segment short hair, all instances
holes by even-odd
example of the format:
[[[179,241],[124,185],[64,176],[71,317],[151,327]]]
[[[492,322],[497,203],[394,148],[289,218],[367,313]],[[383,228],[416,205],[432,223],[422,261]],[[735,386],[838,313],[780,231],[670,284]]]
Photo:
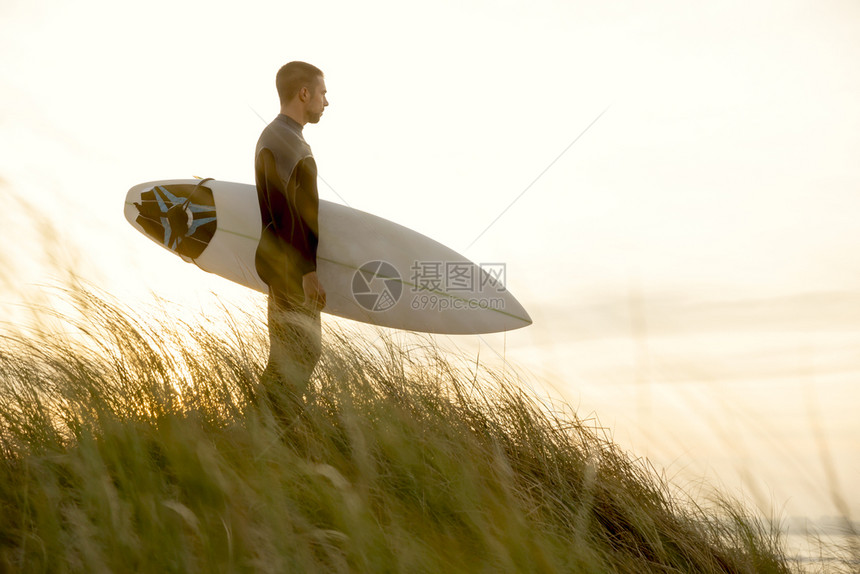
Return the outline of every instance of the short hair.
[[[313,92],[316,87],[315,80],[324,76],[323,72],[318,68],[310,64],[299,61],[292,61],[282,66],[278,71],[276,77],[276,86],[279,96],[280,101],[282,105],[288,104],[298,94],[302,87],[306,87]]]

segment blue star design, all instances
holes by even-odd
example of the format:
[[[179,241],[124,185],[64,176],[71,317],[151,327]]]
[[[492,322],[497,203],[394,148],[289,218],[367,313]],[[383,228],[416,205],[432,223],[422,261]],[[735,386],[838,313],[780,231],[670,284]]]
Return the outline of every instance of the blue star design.
[[[175,250],[182,239],[189,235],[193,235],[197,230],[201,226],[216,220],[216,217],[202,218],[193,221],[185,234],[172,237],[172,230],[167,215],[168,211],[176,205],[182,205],[187,199],[174,195],[162,186],[158,186],[153,190],[161,212],[162,216],[160,220],[164,230],[164,245],[170,249]],[[196,213],[212,211],[212,206],[201,205],[190,202],[184,208],[192,213]]]

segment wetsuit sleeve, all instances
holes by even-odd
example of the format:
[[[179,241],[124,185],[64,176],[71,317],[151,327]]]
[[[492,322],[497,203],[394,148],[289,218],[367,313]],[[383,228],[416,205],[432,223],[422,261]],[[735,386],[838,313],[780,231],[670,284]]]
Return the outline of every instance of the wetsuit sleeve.
[[[256,253],[255,264],[260,277],[269,285],[280,285],[291,276],[301,276],[316,269],[316,253],[318,242],[318,196],[316,184],[316,165],[311,157],[300,161],[284,179],[284,170],[280,169],[272,151],[264,147],[258,155],[255,166],[258,195],[260,202],[262,222],[261,240]]]
[[[313,158],[309,157],[300,161],[294,172],[295,178],[295,205],[299,218],[299,228],[294,236],[293,246],[297,249],[300,259],[299,264],[303,275],[316,270],[317,252],[319,240],[319,230],[318,223],[319,201],[317,183],[317,168]]]

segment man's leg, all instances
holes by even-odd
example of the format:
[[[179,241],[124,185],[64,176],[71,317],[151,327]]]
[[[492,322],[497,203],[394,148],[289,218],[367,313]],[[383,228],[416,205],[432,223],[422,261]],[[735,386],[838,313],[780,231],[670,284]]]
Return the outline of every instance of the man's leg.
[[[262,390],[276,415],[283,417],[300,413],[309,391],[309,384],[311,375],[321,354],[321,321],[319,311],[312,311],[303,306],[295,293],[289,295],[270,291],[268,303],[268,323],[270,342],[269,361],[261,379]]]

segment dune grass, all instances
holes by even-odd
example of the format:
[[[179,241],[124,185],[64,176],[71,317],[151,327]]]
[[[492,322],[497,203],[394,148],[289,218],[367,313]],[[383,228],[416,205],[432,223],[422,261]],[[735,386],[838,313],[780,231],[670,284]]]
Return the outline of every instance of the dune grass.
[[[77,318],[57,318],[51,327],[4,335],[0,352],[0,569],[29,572],[691,572],[789,572],[794,567],[782,552],[778,531],[739,503],[725,500],[705,510],[669,487],[656,470],[620,451],[602,430],[579,420],[570,408],[550,408],[505,376],[445,355],[428,340],[403,344],[384,338],[374,344],[343,328],[326,330],[323,353],[303,415],[285,424],[254,404],[254,390],[266,356],[265,326],[254,318],[220,310],[216,323],[175,323],[168,313],[136,313],[93,293],[75,288],[67,296]]]

